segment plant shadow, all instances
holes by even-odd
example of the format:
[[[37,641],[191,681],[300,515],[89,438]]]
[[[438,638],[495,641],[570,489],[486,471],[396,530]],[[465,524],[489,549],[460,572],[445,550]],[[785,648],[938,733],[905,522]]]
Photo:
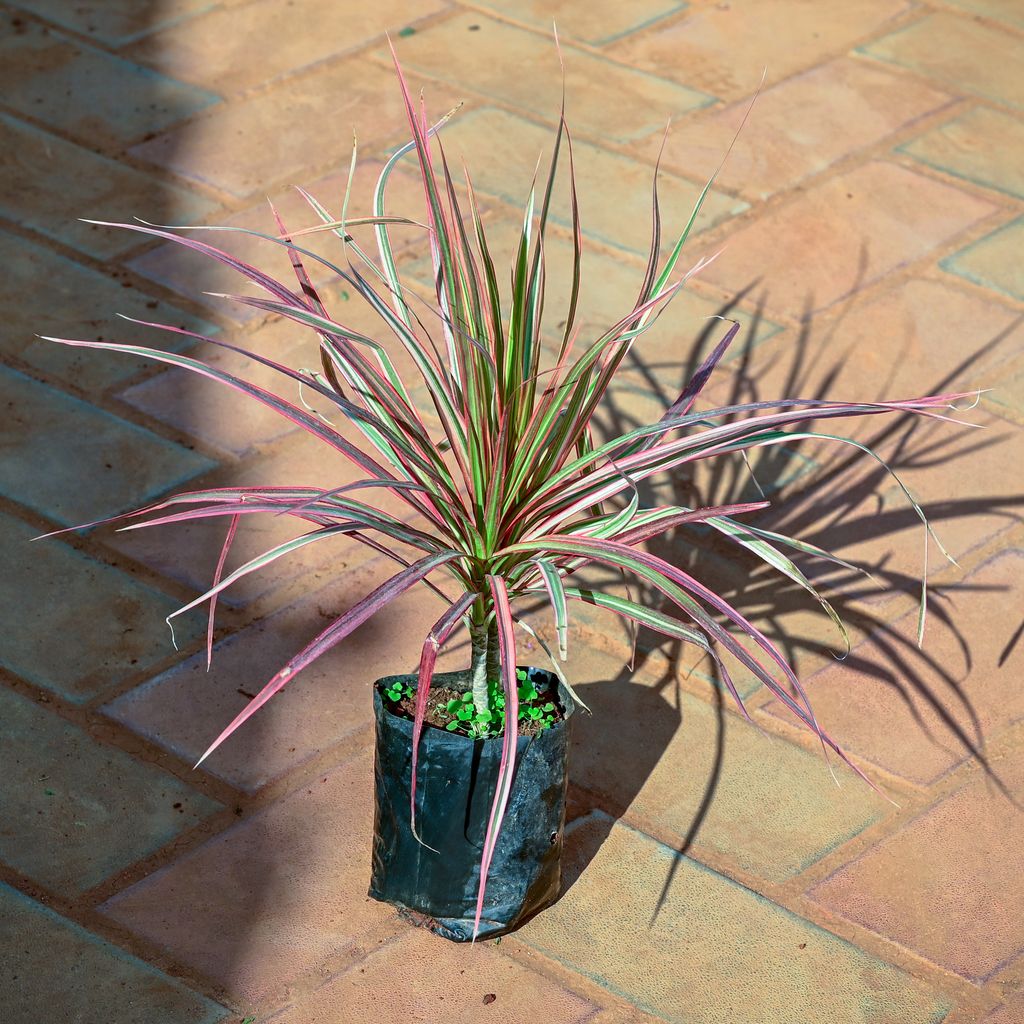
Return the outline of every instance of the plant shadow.
[[[823,563],[792,550],[785,551],[828,600],[854,639],[846,654],[837,632],[828,638],[829,619],[803,587],[766,566],[758,557],[705,527],[682,528],[649,541],[647,549],[709,584],[743,616],[752,620],[798,670],[809,664],[811,680],[839,658],[850,671],[882,684],[931,743],[948,751],[953,763],[972,757],[1003,796],[1016,803],[986,755],[982,718],[964,684],[974,663],[970,639],[957,624],[956,603],[961,596],[999,600],[1003,589],[965,579],[956,567],[940,566],[929,583],[929,629],[941,631],[944,647],[956,651],[956,665],[919,647],[907,623],[920,594],[920,579],[899,564],[890,550],[913,544],[910,528],[924,529],[913,504],[879,508],[879,495],[892,485],[892,474],[914,474],[940,463],[950,475],[979,454],[999,450],[1015,433],[1001,420],[983,436],[942,424],[943,432],[909,414],[895,414],[852,436],[885,459],[888,467],[847,446],[824,462],[814,438],[766,449],[753,465],[738,457],[698,462],[696,471],[677,474],[659,490],[639,483],[641,505],[658,503],[696,507],[767,498],[771,507],[742,521],[841,553],[846,565]],[[587,757],[582,769],[572,769],[570,813],[577,822],[592,814],[568,860],[562,895],[572,889],[617,821],[627,816],[683,723],[674,666],[686,664],[684,644],[641,628],[635,639],[636,665],[658,675],[652,685],[632,683],[628,667],[615,677],[578,686],[581,696],[594,711],[594,720],[578,722],[576,747],[602,748],[602,730],[622,731],[639,721],[626,757]],[[771,341],[755,347],[764,301],[736,343],[738,348],[706,408],[769,400],[782,394],[818,400],[880,401],[893,396],[838,393],[846,353],[829,346],[844,317],[818,333],[809,295],[806,314],[793,342],[783,351],[770,351]],[[613,392],[602,411],[601,435],[610,437],[641,425],[672,403],[715,343],[720,321],[709,320],[677,378],[666,381],[667,366],[635,356],[627,373],[642,385],[620,398]],[[919,500],[921,509],[941,538],[944,526],[953,526],[959,556],[1020,521],[1024,493],[999,490],[996,480],[986,495]],[[682,857],[692,851],[722,783],[727,714],[738,712],[709,662],[698,669],[716,715],[713,753],[688,826],[674,837],[676,853],[651,916],[652,924],[667,899]],[[919,394],[956,390],[978,378],[974,367],[997,366],[1020,319],[917,388]],[[662,595],[644,586],[629,584],[632,600],[672,613]],[[597,572],[587,584],[625,593],[621,579]],[[809,612],[821,618],[822,630],[788,627]],[[1023,626],[1005,640],[1000,667],[1018,645]],[[761,371],[771,365],[771,393],[763,393]],[[721,317],[731,316],[742,293],[718,310]]]

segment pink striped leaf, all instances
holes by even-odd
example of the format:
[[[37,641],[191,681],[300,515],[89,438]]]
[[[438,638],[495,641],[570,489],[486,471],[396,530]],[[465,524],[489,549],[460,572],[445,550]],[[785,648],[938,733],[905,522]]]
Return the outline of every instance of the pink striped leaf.
[[[236,533],[240,517],[236,514],[231,517],[228,531],[220,554],[214,575],[213,582],[214,588],[218,585],[221,579],[226,560]],[[212,661],[213,642],[215,621],[215,613],[218,594],[214,593],[210,599],[206,645],[207,657],[207,670],[209,671]]]
[[[493,603],[499,638],[502,681],[505,698],[505,724],[502,749],[495,794],[484,840],[473,936],[474,942],[478,932],[485,899],[487,877],[501,828],[514,777],[516,751],[518,736],[518,718],[519,706],[516,655],[514,628],[505,580],[500,576],[488,574],[487,581]]]

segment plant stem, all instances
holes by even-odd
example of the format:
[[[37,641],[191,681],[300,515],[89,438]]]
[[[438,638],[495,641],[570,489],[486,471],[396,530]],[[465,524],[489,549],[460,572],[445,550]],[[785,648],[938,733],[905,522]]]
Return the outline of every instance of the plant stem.
[[[470,627],[471,647],[471,660],[470,673],[474,707],[478,714],[489,710],[488,679],[488,664],[489,660],[488,639],[488,628],[486,624],[471,623]]]

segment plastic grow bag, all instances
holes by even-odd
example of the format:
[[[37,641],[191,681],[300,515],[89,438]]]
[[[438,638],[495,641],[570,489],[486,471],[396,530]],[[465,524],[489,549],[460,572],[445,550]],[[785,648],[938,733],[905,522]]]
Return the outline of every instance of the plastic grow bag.
[[[375,778],[375,816],[370,897],[425,916],[431,931],[457,942],[472,939],[484,837],[494,795],[503,741],[501,737],[477,740],[429,726],[422,730],[417,773],[417,828],[427,848],[412,835],[410,824],[411,721],[384,709],[381,687],[397,680],[416,686],[416,675],[388,677],[375,683],[373,697],[376,725]],[[574,704],[569,693],[559,683],[558,693],[565,717],[534,736],[518,736],[515,774],[504,820],[490,868],[478,937],[493,937],[509,931],[558,898],[567,782],[568,735]],[[466,691],[469,673],[441,673],[435,676],[432,685]],[[542,670],[526,669],[537,685],[554,686],[554,676]]]

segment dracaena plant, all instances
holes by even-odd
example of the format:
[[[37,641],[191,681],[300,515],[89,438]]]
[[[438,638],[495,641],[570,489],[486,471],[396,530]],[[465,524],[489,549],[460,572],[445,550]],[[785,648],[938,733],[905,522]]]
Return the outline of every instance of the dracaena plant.
[[[176,242],[231,267],[267,294],[229,297],[313,331],[321,369],[298,371],[219,340],[165,325],[146,324],[238,352],[279,372],[285,389],[277,394],[192,357],[137,345],[55,339],[63,344],[125,352],[178,366],[222,382],[279,412],[321,444],[357,465],[365,478],[334,490],[290,485],[191,491],[129,513],[130,528],[210,518],[227,520],[227,534],[211,588],[175,614],[209,602],[208,660],[212,651],[214,609],[219,594],[237,580],[307,544],[343,535],[394,561],[401,568],[337,619],[281,668],[212,743],[200,763],[308,665],[394,599],[421,582],[443,598],[447,607],[423,641],[415,698],[411,812],[414,830],[417,752],[438,651],[461,625],[470,632],[472,703],[483,717],[496,691],[504,694],[504,721],[516,723],[519,704],[515,632],[517,622],[542,644],[563,684],[571,608],[583,602],[705,651],[741,710],[744,704],[729,675],[730,661],[747,668],[826,747],[847,758],[818,723],[796,675],[773,641],[715,590],[715,580],[700,580],[645,549],[645,541],[685,524],[705,524],[803,588],[842,629],[832,608],[783,550],[791,549],[852,566],[801,540],[764,530],[742,518],[767,506],[766,500],[709,507],[641,506],[639,483],[697,462],[828,435],[811,430],[811,421],[896,413],[937,417],[960,396],[950,394],[876,403],[786,399],[696,412],[693,405],[739,329],[734,322],[658,421],[597,443],[591,424],[627,354],[706,259],[678,273],[682,250],[710,181],[664,261],[655,169],[649,258],[632,307],[604,330],[583,336],[577,326],[582,239],[564,104],[544,185],[531,189],[510,269],[496,265],[468,172],[461,200],[441,145],[439,130],[413,102],[395,61],[412,139],[387,160],[374,191],[372,216],[346,218],[352,174],[339,217],[300,188],[314,215],[314,227],[290,234],[274,210],[277,230],[260,236],[288,250],[296,281],[289,285],[193,237],[141,223],[119,226]],[[568,160],[574,254],[564,329],[547,350],[541,337],[545,290],[545,233],[559,158]],[[228,551],[243,516],[289,514],[311,528],[305,533],[224,574]],[[405,286],[393,255],[388,226],[417,224],[426,234],[432,261],[435,301],[426,302]],[[338,276],[380,316],[380,335],[365,336],[331,315],[305,268],[313,261]],[[517,729],[504,729],[499,776],[483,848],[476,918],[479,923],[488,872],[514,775]],[[386,213],[386,184],[399,159],[414,153],[426,201],[426,216],[418,221]],[[577,584],[579,570],[594,565],[620,570],[667,598],[658,608]],[[551,604],[559,658],[512,608],[541,598]],[[317,393],[355,427],[355,442],[298,399],[297,387]],[[335,233],[341,257],[335,265],[296,241],[314,229]],[[399,519],[374,503],[383,492],[404,503],[409,515]],[[349,232],[360,224],[375,234],[376,259]],[[388,352],[403,349],[416,371],[404,380]],[[499,281],[511,278],[510,296],[503,302]]]

